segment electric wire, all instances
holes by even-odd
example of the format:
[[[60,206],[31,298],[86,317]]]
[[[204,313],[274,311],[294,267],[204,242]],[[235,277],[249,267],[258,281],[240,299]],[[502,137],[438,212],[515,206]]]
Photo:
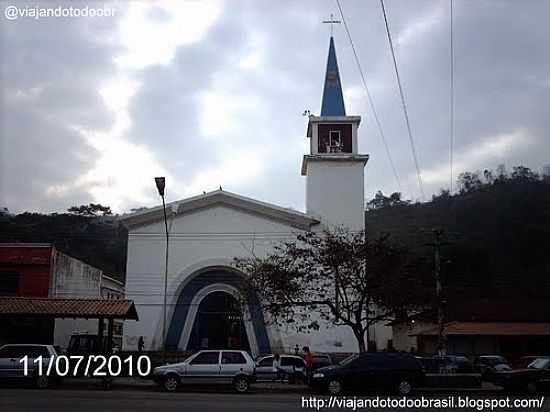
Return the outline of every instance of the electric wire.
[[[369,102],[381,139],[382,139],[389,162],[400,192],[402,192],[401,184],[390,150],[380,121],[375,107],[374,102],[366,82],[365,76],[360,63],[350,31],[339,0],[336,0],[340,15],[349,41],[359,73],[361,78],[362,84]]]
[[[408,112],[403,90],[398,68],[392,39],[386,12],[384,4],[384,0],[380,0],[382,10],[384,19],[386,32],[392,57],[395,72],[398,85],[401,102],[406,123],[409,140],[414,162],[422,200],[425,200],[425,195],[423,185],[418,158],[412,133],[410,123]]]
[[[454,147],[454,59],[453,22],[453,0],[450,0],[450,126],[450,149],[450,194],[454,193],[453,192],[453,187],[454,179],[453,175]]]

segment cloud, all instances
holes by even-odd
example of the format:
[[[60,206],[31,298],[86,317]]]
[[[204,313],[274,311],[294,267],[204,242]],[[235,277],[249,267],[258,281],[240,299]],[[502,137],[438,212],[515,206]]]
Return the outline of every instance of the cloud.
[[[334,2],[166,1],[113,3],[118,10],[115,18],[97,20],[60,19],[1,21],[2,74],[1,122],[2,200],[11,210],[62,210],[74,203],[101,202],[121,211],[158,202],[151,177],[165,174],[170,200],[221,187],[249,196],[300,209],[304,207],[304,179],[300,174],[300,160],[308,148],[303,109],[319,112],[328,43],[329,27],[320,23],[334,7]],[[488,1],[464,4],[455,1],[455,176],[468,169],[494,168],[499,163],[523,163],[536,169],[547,163],[549,116],[550,30],[545,19],[550,13],[550,3]],[[430,0],[400,2],[387,0],[386,5],[420,164],[428,194],[449,185],[449,19],[447,3]],[[343,1],[344,10],[406,197],[419,199],[419,192],[379,2]],[[365,170],[367,197],[379,189],[389,193],[398,189],[359,77],[353,54],[342,27],[334,27],[339,65],[349,113],[362,115],[359,150],[372,156]]]
[[[15,21],[1,21],[1,45],[2,59],[1,70],[2,90],[0,98],[0,160],[1,164],[0,195],[3,204],[13,211],[34,210],[62,210],[72,204],[92,201],[93,197],[85,186],[67,192],[58,189],[71,184],[82,174],[91,168],[100,154],[86,140],[84,131],[106,131],[114,121],[112,115],[97,92],[104,79],[109,77],[114,70],[110,57],[117,47],[108,41],[109,31],[98,22],[91,20],[79,21],[75,19],[19,19]]]
[[[527,153],[536,142],[533,137],[525,130],[517,130],[510,133],[484,137],[477,142],[471,143],[455,153],[454,160],[454,164],[457,170],[466,171],[473,171],[486,168],[487,163],[491,165],[503,163],[512,155],[523,154]],[[443,187],[448,183],[449,175],[449,165],[442,161],[439,165],[432,169],[425,170],[423,174],[424,183],[431,186],[432,191],[437,190],[438,187]]]
[[[117,65],[126,68],[141,68],[153,64],[166,64],[171,61],[178,46],[184,44],[192,44],[200,40],[216,20],[221,12],[221,1],[210,0],[205,2],[169,0],[157,1],[135,2],[130,3],[124,19],[120,21],[119,34],[121,43],[125,46],[126,52],[116,58]]]

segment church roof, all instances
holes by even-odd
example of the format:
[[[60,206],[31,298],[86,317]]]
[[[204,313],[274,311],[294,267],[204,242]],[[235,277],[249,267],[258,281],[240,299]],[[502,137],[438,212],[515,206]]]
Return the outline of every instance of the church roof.
[[[311,226],[319,223],[318,220],[304,213],[288,208],[278,206],[219,189],[208,193],[169,203],[166,206],[168,214],[171,210],[176,215],[183,215],[201,209],[218,205],[224,205],[228,207],[254,214],[269,219],[277,221],[302,230],[308,230]],[[129,228],[141,226],[163,220],[163,210],[162,206],[157,206],[146,210],[122,216],[120,219],[123,224]]]
[[[330,41],[325,80],[321,110],[321,116],[344,116],[346,115],[342,90],[338,67],[333,37],[331,35]]]

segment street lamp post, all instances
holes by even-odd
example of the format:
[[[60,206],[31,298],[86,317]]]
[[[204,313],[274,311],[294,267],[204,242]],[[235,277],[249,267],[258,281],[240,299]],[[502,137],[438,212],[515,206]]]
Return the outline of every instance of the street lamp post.
[[[164,287],[163,304],[163,312],[162,335],[162,340],[163,362],[166,362],[166,330],[167,296],[167,287],[168,269],[169,247],[169,236],[167,218],[165,200],[165,177],[155,177],[155,182],[158,192],[162,199],[164,218],[166,238],[165,259]]]

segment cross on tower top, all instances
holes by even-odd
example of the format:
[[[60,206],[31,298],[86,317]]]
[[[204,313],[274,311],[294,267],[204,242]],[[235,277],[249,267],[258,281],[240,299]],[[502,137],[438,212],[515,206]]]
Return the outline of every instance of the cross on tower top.
[[[335,24],[339,24],[342,22],[339,20],[335,20],[332,13],[330,14],[330,18],[331,19],[322,21],[322,23],[326,24],[330,24],[331,30],[331,38],[333,34],[333,25]]]

